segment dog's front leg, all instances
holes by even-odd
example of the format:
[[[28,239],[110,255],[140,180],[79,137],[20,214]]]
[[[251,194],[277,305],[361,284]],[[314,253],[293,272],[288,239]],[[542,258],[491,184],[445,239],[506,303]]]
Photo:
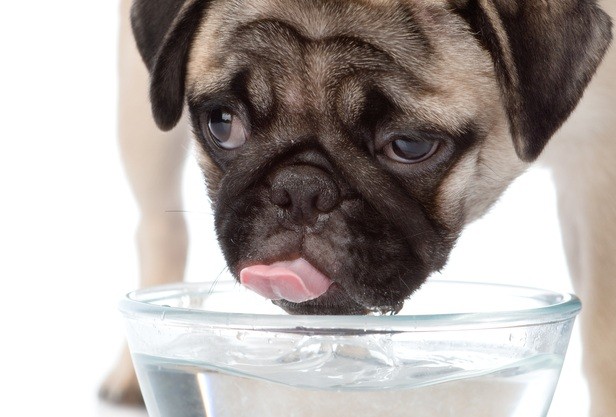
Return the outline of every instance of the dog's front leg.
[[[592,417],[607,417],[616,415],[616,314],[616,246],[615,242],[616,232],[616,172],[612,172],[612,177],[608,187],[603,188],[595,183],[589,182],[592,171],[597,174],[594,168],[589,167],[571,172],[569,176],[578,175],[584,178],[565,179],[568,175],[555,175],[560,188],[559,197],[559,204],[562,232],[571,274],[576,291],[582,300],[581,329],[583,341],[584,365],[590,391]]]
[[[583,341],[584,369],[589,385],[592,417],[616,417],[616,217],[616,144],[612,135],[616,124],[602,126],[598,123],[591,124],[581,123],[585,115],[580,114],[568,125],[579,132],[565,129],[570,137],[556,138],[564,140],[550,152],[557,190],[562,233],[570,270],[576,291],[582,300],[581,327]],[[596,115],[602,110],[595,110],[592,114]]]
[[[137,242],[140,265],[140,286],[145,287],[183,280],[187,248],[187,229],[182,211],[181,178],[188,144],[186,123],[182,121],[173,131],[164,134],[157,128],[152,118],[148,93],[148,74],[136,48],[129,24],[130,0],[121,0],[121,11],[119,73],[119,142],[124,166],[140,212],[140,218],[137,233]],[[141,402],[141,396],[129,354],[126,346],[115,368],[104,382],[100,392],[101,397],[114,402],[133,403]]]

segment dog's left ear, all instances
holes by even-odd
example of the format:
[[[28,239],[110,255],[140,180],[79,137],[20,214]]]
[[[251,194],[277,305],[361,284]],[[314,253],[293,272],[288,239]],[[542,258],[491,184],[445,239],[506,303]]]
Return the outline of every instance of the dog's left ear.
[[[595,0],[450,0],[453,9],[469,23],[474,34],[491,54],[509,117],[511,131],[518,156],[525,161],[533,161],[539,156],[549,139],[567,118],[576,106],[608,47],[612,36],[610,17],[598,7]]]
[[[188,53],[196,30],[204,15],[210,0],[134,0],[131,11],[131,22],[138,49],[150,73],[150,97],[154,119],[160,129],[166,131],[172,129],[179,121],[183,110],[184,100],[186,67],[188,60]]]

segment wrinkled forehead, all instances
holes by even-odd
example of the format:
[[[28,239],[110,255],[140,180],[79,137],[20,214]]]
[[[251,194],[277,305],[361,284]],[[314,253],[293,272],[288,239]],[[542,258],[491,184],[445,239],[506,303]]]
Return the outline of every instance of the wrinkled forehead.
[[[284,72],[291,72],[316,60],[323,70],[332,67],[377,68],[383,65],[383,60],[395,59],[402,63],[415,64],[425,60],[430,48],[430,42],[417,22],[419,11],[401,3],[394,7],[387,7],[384,2],[370,2],[323,0],[287,1],[238,0],[223,2],[215,2],[197,34],[190,61],[189,73],[202,73],[206,70],[226,69],[227,74],[232,67],[261,63]]]
[[[461,91],[477,82],[486,84],[478,78],[492,77],[491,67],[485,65],[489,60],[479,49],[459,19],[447,10],[443,2],[415,0],[235,0],[214,2],[195,37],[188,65],[187,96],[210,95],[232,88],[239,79],[263,111],[275,100],[283,100],[286,110],[304,109],[308,106],[322,107],[332,102],[332,91],[343,89],[349,102],[361,101],[360,85],[372,84],[386,91],[393,100],[410,101],[398,104],[407,108],[421,95],[436,95],[440,89],[452,95],[452,86]]]

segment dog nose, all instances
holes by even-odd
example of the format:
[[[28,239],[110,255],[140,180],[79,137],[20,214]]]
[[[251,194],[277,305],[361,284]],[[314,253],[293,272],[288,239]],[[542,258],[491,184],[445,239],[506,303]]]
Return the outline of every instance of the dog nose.
[[[313,225],[317,222],[319,214],[331,212],[340,202],[340,193],[336,184],[324,170],[310,165],[297,165],[284,168],[278,171],[271,180],[271,202],[285,211],[294,223],[304,225]]]

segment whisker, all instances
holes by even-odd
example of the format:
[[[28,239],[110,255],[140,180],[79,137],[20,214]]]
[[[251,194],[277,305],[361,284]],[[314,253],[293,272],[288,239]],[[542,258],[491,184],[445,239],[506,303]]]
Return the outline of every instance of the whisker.
[[[431,232],[429,231],[423,231],[418,233],[417,233],[410,236],[409,237],[409,238],[413,238],[428,234]]]
[[[216,286],[217,286],[221,279],[223,274],[227,271],[228,271],[228,266],[226,266],[222,268],[222,269],[217,275],[213,282],[212,283],[208,292],[208,295],[211,295],[213,292]]]
[[[209,212],[205,211],[186,210],[165,210],[165,213],[181,213],[200,214],[209,214]]]
[[[409,291],[409,293],[412,293],[412,291],[410,287],[408,285],[403,279],[402,277],[402,273],[400,272],[398,272],[398,277],[400,281]]]

